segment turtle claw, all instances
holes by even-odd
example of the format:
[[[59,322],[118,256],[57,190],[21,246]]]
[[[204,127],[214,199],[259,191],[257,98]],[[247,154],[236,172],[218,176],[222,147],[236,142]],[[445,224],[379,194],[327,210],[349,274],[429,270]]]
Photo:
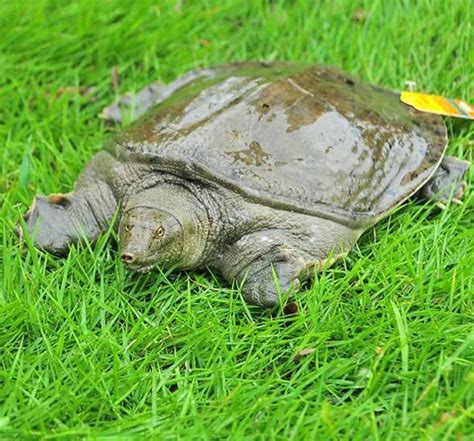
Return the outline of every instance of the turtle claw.
[[[436,201],[434,205],[442,210],[445,210],[447,207],[447,203],[448,201]],[[450,201],[453,204],[460,206],[464,204],[464,203],[461,199],[455,198],[453,197]]]

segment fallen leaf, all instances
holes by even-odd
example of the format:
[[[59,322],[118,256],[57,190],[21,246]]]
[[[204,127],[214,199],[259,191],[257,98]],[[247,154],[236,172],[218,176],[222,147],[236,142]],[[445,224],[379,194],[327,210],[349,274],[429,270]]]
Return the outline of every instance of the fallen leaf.
[[[366,368],[362,368],[358,371],[357,376],[361,378],[365,378],[368,379],[372,377],[373,375],[370,369]]]
[[[298,362],[303,358],[315,352],[315,349],[313,348],[306,348],[301,350],[295,355],[294,360],[296,362]]]
[[[295,303],[289,303],[284,306],[283,311],[285,315],[293,315],[297,314],[298,310],[298,305]]]
[[[95,87],[77,86],[64,86],[66,87],[61,87],[56,90],[55,95],[56,98],[59,98],[64,95],[79,95],[84,96],[84,97],[95,93],[96,92],[96,88]]]
[[[440,420],[440,422],[443,424],[447,423],[448,421],[454,417],[455,417],[455,415],[454,411],[450,411],[452,412],[445,412],[441,415]]]
[[[352,17],[352,20],[355,22],[360,22],[364,21],[367,17],[367,11],[361,8],[357,8],[359,9],[356,9]]]

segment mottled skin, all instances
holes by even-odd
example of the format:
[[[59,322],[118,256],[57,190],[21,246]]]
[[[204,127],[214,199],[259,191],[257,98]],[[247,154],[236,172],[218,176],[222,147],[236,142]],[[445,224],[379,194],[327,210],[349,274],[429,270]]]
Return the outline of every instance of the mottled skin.
[[[400,103],[396,94],[366,85],[333,68],[278,63],[267,65],[245,62],[190,73],[168,86],[153,84],[138,94],[136,108],[139,114],[158,104],[97,154],[82,172],[71,194],[37,198],[25,217],[25,223],[37,246],[58,255],[66,253],[70,245],[82,239],[94,240],[108,227],[115,212],[119,214],[120,258],[131,270],[148,271],[156,264],[181,269],[211,268],[220,272],[226,280],[238,282],[248,302],[268,307],[278,304],[280,293],[292,292],[302,281],[348,252],[362,233],[411,195],[446,201],[452,191],[456,199],[462,195],[464,174],[469,164],[454,158],[443,158],[446,142],[446,131],[441,118],[416,112]],[[104,110],[103,117],[120,122],[123,109],[131,104],[131,98],[127,97]]]

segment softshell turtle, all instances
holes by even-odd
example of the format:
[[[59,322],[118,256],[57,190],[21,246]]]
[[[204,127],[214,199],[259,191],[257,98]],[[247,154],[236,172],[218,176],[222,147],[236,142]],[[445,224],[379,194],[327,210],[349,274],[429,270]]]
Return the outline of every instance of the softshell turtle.
[[[327,266],[348,252],[363,232],[412,195],[444,201],[449,197],[460,198],[464,188],[463,178],[469,163],[444,156],[448,138],[442,117],[418,112],[400,102],[398,94],[366,84],[334,68],[283,63],[236,63],[190,73],[167,86],[152,84],[132,99],[125,97],[103,111],[104,118],[119,120],[125,107],[134,105],[136,113],[146,113],[117,136],[95,155],[80,175],[71,194],[37,197],[23,220],[37,247],[58,255],[66,253],[70,245],[82,239],[93,240],[106,230],[118,209],[120,258],[129,269],[145,272],[157,264],[180,269],[208,268],[219,271],[226,280],[238,282],[247,301],[270,308],[279,302],[279,294],[287,292],[319,269]]]

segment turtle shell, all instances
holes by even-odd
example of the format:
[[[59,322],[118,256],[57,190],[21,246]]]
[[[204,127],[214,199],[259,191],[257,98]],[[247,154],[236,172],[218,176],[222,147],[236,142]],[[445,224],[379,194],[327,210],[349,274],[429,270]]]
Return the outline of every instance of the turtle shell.
[[[332,67],[299,65],[287,63],[263,64],[257,62],[217,66],[212,77],[197,80],[175,92],[171,97],[153,108],[121,134],[113,145],[115,155],[123,161],[140,161],[154,164],[157,170],[167,171],[187,178],[225,186],[257,202],[273,207],[320,216],[351,225],[370,225],[411,195],[430,178],[440,163],[447,144],[446,128],[441,117],[417,112],[401,102],[397,93],[366,84]]]

